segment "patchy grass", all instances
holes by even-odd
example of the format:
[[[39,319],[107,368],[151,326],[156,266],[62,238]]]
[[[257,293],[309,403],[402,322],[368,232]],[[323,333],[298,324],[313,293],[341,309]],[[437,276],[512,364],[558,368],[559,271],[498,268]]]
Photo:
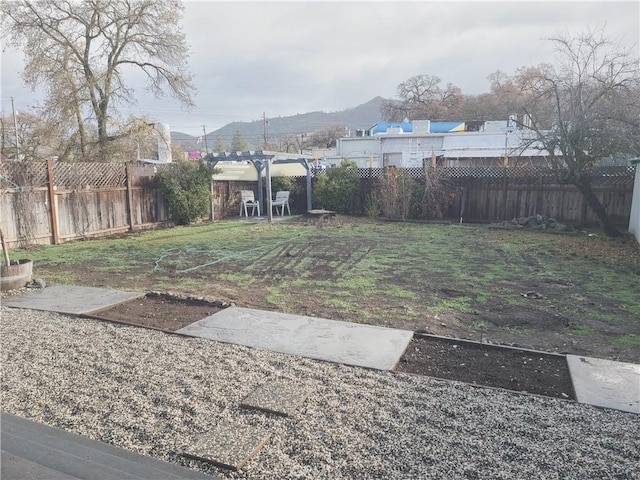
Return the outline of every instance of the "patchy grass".
[[[138,233],[119,237],[49,246],[14,254],[34,259],[34,276],[42,278],[49,284],[74,284],[142,291],[156,290],[203,296],[243,306],[417,330],[426,330],[435,334],[477,338],[480,323],[487,338],[533,344],[539,348],[623,359],[639,358],[636,338],[640,333],[640,248],[634,238],[612,239],[584,235],[559,235],[523,230],[495,230],[484,226],[377,222],[373,220],[339,217],[333,222],[322,224],[294,220],[271,224],[230,221]],[[538,292],[538,299],[524,297],[523,292]]]
[[[640,349],[640,335],[634,334],[629,334],[625,335],[621,335],[614,338],[611,343],[615,346],[619,348],[627,348]]]
[[[594,330],[590,327],[581,322],[576,323],[570,326],[571,331],[575,333],[577,335],[584,336],[588,336],[594,334]]]

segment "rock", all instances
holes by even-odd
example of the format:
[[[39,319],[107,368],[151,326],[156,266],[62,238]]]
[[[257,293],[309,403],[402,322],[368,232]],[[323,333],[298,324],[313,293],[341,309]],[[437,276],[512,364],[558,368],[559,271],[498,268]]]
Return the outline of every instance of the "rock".
[[[535,230],[545,230],[547,229],[563,233],[568,232],[572,233],[576,231],[573,227],[558,222],[557,219],[550,217],[545,217],[539,213],[528,217],[520,217],[490,225],[494,228],[527,228]]]
[[[572,227],[565,224],[559,223],[557,223],[554,228],[555,231],[562,232],[571,232],[575,231]]]
[[[538,292],[534,291],[529,291],[527,292],[521,293],[521,297],[522,296],[525,298],[531,298],[538,299],[543,298],[543,295]]]
[[[37,288],[42,289],[46,288],[46,282],[42,279],[38,278],[31,281],[33,282],[27,285],[30,288]]]

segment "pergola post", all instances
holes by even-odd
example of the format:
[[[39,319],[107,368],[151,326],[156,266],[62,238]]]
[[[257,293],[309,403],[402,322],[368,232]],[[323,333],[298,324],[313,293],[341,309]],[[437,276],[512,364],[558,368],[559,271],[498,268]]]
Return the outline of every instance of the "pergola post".
[[[262,173],[263,167],[264,169],[263,159],[258,160],[251,160],[252,163],[256,169],[257,173],[257,196],[259,201],[264,206],[263,199]]]
[[[301,159],[304,163],[303,164],[306,170],[306,183],[307,189],[306,187],[307,199],[307,211],[312,210],[312,184],[311,169],[307,160]]]
[[[268,222],[273,222],[272,207],[272,194],[271,177],[270,166],[271,162],[270,158],[265,160],[266,170],[266,199],[265,206],[266,204]]]

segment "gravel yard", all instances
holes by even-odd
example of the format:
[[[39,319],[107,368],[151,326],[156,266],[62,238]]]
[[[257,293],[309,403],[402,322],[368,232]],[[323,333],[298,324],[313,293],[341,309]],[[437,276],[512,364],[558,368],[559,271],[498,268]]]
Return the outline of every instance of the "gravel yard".
[[[552,399],[481,388],[409,374],[372,371],[194,338],[184,338],[151,330],[50,313],[1,307],[0,331],[2,380],[1,410],[225,478],[260,479],[306,478],[346,479],[395,478],[402,479],[517,478],[640,479],[640,424],[636,415]],[[180,451],[225,422],[269,428],[273,436],[263,449],[238,472],[231,472],[180,456]],[[276,379],[311,388],[311,394],[291,418],[240,409],[241,400],[259,386]]]

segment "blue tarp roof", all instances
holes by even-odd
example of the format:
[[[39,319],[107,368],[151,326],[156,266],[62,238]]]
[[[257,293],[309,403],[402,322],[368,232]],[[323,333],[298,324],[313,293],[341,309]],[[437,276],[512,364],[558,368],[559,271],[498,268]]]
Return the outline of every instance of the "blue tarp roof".
[[[460,129],[461,126],[464,126],[464,122],[458,122],[452,121],[454,122],[430,122],[430,133],[445,133]],[[464,130],[464,127],[461,129]]]
[[[413,133],[413,123],[409,122],[380,122],[373,125],[369,130],[371,136],[380,133],[386,133],[388,129],[396,129],[401,128],[404,133]],[[449,122],[430,122],[430,133],[445,133],[455,131],[460,131],[461,127],[463,131],[465,122],[455,121]]]

